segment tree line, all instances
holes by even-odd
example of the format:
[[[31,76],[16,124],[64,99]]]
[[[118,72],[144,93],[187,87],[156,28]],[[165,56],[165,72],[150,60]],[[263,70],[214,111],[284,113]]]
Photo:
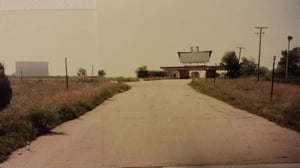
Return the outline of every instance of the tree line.
[[[269,71],[267,67],[261,67],[258,69],[254,59],[250,57],[250,58],[243,57],[240,63],[239,59],[234,51],[228,51],[230,52],[226,52],[222,58],[220,65],[224,65],[227,66],[227,71],[226,75],[230,78],[237,78],[243,76],[252,76],[257,74],[258,70],[261,76],[265,76],[269,74]],[[288,64],[288,74],[290,81],[293,80],[299,80],[300,82],[300,47],[296,47],[289,51],[288,55],[289,59]],[[287,50],[282,50],[280,59],[279,59],[275,72],[277,78],[282,80],[285,76],[286,65],[287,55]]]
[[[87,72],[86,69],[82,68],[79,68],[78,73],[77,71],[77,76],[82,77],[83,77],[87,76]],[[107,73],[103,70],[98,70],[97,75],[100,76],[105,76],[106,74]]]

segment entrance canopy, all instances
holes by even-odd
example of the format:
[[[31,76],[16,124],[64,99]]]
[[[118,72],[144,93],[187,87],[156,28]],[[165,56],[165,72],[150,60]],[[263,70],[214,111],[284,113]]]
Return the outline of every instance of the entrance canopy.
[[[223,70],[227,70],[226,67],[227,66],[211,66],[202,65],[198,66],[179,66],[165,67],[161,67],[161,69],[165,70],[167,72],[167,76],[173,78],[189,79],[190,77],[190,71],[201,71],[216,70],[214,71]],[[173,75],[178,73],[179,75],[180,76],[175,75],[175,76]]]

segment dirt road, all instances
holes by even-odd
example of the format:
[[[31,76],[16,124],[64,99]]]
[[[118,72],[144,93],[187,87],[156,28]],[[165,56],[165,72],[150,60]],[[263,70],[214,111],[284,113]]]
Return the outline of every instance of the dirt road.
[[[133,88],[129,91],[116,96],[80,118],[66,123],[54,129],[54,134],[40,137],[32,143],[28,152],[25,147],[15,152],[10,159],[0,166],[2,168],[56,168],[60,167],[69,168],[86,168],[136,166],[155,166],[159,165],[170,166],[209,164],[267,163],[282,162],[300,162],[300,134],[294,131],[280,127],[262,118],[238,109],[197,92],[189,87],[186,80],[157,81],[132,83]]]

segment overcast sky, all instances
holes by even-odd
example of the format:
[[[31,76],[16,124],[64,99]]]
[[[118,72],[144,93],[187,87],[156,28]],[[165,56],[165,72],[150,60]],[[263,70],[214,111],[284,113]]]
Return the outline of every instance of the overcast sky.
[[[0,0],[0,9],[3,10],[15,10],[34,9],[89,9],[96,8],[96,0]]]
[[[84,59],[73,66],[80,67],[80,64],[84,63],[88,65],[97,63],[96,67],[100,67],[106,70],[108,75],[115,76],[124,75],[122,76],[134,75],[134,71],[138,66],[146,65],[151,69],[159,69],[160,66],[167,66],[180,65],[177,53],[179,51],[189,51],[190,46],[199,46],[201,50],[213,50],[212,58],[209,64],[219,63],[223,54],[227,51],[233,50],[238,51],[236,47],[246,47],[241,56],[254,57],[257,61],[258,51],[258,37],[255,32],[254,26],[269,26],[262,38],[262,54],[261,65],[271,68],[273,55],[280,56],[280,51],[287,48],[287,36],[291,34],[294,38],[291,42],[291,47],[300,46],[300,0],[97,0],[98,24],[98,55],[93,58],[88,60]],[[96,8],[96,0],[0,0],[0,9],[4,10],[11,9],[94,9]],[[63,74],[63,67],[56,71],[51,71],[52,75]],[[20,60],[26,60],[21,57]]]

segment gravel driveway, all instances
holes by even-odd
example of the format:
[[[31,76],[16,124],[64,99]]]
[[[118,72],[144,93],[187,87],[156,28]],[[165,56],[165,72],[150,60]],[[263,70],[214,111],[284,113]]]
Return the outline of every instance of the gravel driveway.
[[[4,163],[0,167],[5,168],[84,168],[144,166],[168,166],[232,164],[259,163],[300,162],[300,133],[281,127],[262,118],[231,106],[195,91],[188,84],[189,80],[161,80],[154,81],[129,83],[133,87],[130,91],[117,95],[87,114],[75,120],[63,124],[54,129],[52,134],[40,137],[31,144],[29,152],[25,147],[17,151]]]

